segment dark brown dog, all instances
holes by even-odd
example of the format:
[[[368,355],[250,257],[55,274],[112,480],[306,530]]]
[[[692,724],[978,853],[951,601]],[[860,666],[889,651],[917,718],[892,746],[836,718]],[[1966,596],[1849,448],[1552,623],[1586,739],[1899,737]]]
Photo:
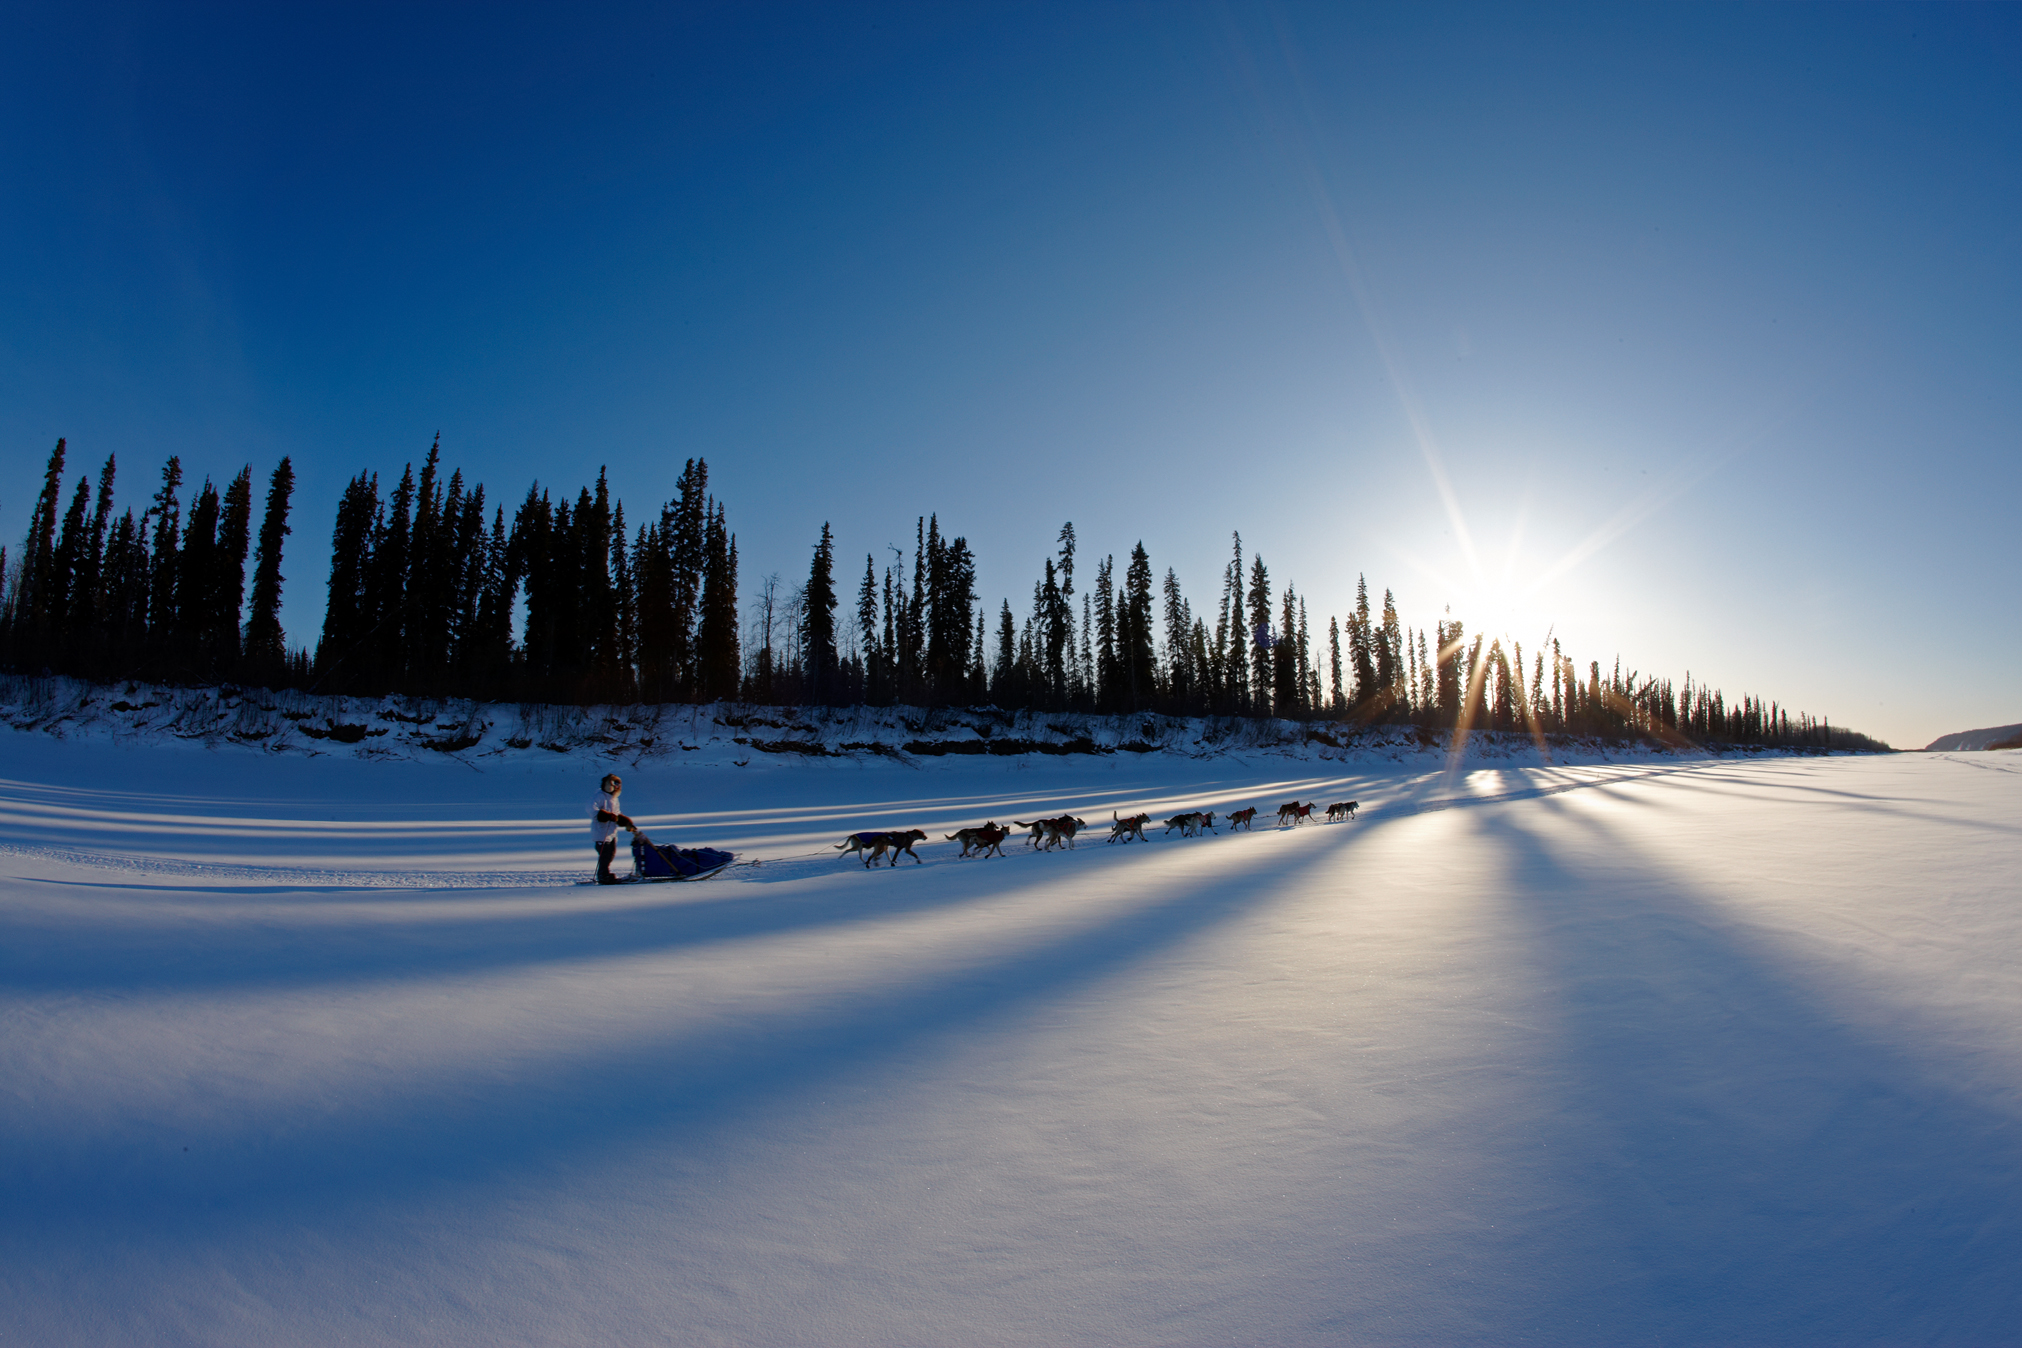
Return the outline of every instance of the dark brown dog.
[[[1074,846],[1074,838],[1079,829],[1085,826],[1085,821],[1068,815],[1030,822],[1013,820],[1016,826],[1031,829],[1030,843],[1042,850],[1050,850],[1064,840],[1071,850]]]
[[[1072,816],[1064,815],[1046,822],[1047,828],[1047,845],[1050,849],[1064,840],[1071,850],[1076,846],[1074,840],[1078,831],[1085,826],[1085,820]]]
[[[946,835],[947,840],[958,841],[962,844],[961,857],[969,857],[972,848],[977,849],[977,855],[987,857],[993,853],[1002,857],[1001,844],[1010,835],[1011,829],[997,826],[992,820],[980,827],[959,829],[955,835]]]
[[[889,865],[895,867],[900,853],[912,856],[916,863],[924,864],[913,849],[915,843],[926,840],[928,836],[923,830],[913,829],[901,832],[889,832],[879,835],[880,840],[870,858],[871,863],[888,851],[891,855]]]
[[[1258,812],[1257,807],[1250,807],[1243,810],[1231,812],[1228,818],[1232,831],[1239,828],[1248,830],[1252,828],[1253,822]]]

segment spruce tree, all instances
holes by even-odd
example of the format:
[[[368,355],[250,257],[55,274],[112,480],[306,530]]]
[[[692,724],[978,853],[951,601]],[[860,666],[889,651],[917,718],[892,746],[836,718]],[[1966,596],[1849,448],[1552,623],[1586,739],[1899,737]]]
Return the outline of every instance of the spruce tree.
[[[969,700],[968,678],[971,615],[975,607],[975,559],[963,537],[939,539],[930,545],[930,611],[928,627],[928,680],[939,702],[950,703]]]
[[[879,603],[876,568],[873,556],[867,552],[865,574],[860,586],[857,604],[857,623],[860,635],[864,666],[864,684],[863,699],[867,705],[883,705],[884,655],[879,640]]]
[[[834,613],[838,603],[833,576],[833,540],[829,523],[825,521],[812,560],[801,619],[801,647],[803,652],[804,694],[807,700],[818,705],[829,705],[837,698],[837,651]]]
[[[360,692],[380,693],[400,684],[407,669],[408,585],[412,546],[412,528],[416,483],[411,464],[407,464],[382,517],[375,522],[372,567],[368,575],[365,608],[373,639],[358,652],[354,679]]]
[[[102,673],[138,672],[142,665],[142,639],[144,631],[146,548],[141,525],[130,507],[109,529],[101,571],[103,599],[101,625],[105,665]]]
[[[107,637],[106,628],[108,605],[105,583],[105,555],[113,505],[113,487],[116,470],[116,458],[108,456],[100,475],[85,546],[72,585],[69,624],[70,630],[89,645],[95,659],[102,657]]]
[[[671,668],[682,700],[699,701],[704,697],[699,641],[704,585],[710,562],[708,534],[710,515],[707,493],[708,473],[706,459],[688,459],[677,483],[677,495],[663,510],[662,520],[668,546],[670,590],[666,598],[665,633],[670,647],[665,663]]]
[[[1085,709],[1093,708],[1097,689],[1092,637],[1094,626],[1092,614],[1091,596],[1083,589],[1077,683],[1077,704]]]
[[[402,601],[403,632],[401,668],[392,686],[404,692],[434,693],[447,661],[449,556],[449,541],[445,536],[447,508],[440,483],[440,435],[438,431],[425,458],[414,499],[408,551],[408,578]]]
[[[1196,679],[1192,659],[1191,639],[1193,626],[1190,609],[1183,595],[1175,570],[1169,567],[1163,582],[1163,624],[1165,643],[1165,686],[1174,710],[1182,714],[1194,709],[1196,697]]]
[[[1035,585],[1033,619],[1043,646],[1045,697],[1046,704],[1057,709],[1065,704],[1068,643],[1071,627],[1071,615],[1060,587],[1054,557],[1044,559],[1042,579]]]
[[[987,636],[988,627],[986,615],[978,604],[976,615],[976,625],[969,680],[973,695],[972,700],[979,703],[986,700],[988,687]]]
[[[173,666],[179,674],[210,673],[210,639],[216,629],[220,595],[221,566],[218,543],[219,497],[214,486],[207,477],[191,504],[176,568],[175,619],[171,632]]]
[[[916,518],[916,545],[913,555],[913,572],[911,593],[903,605],[899,627],[900,701],[918,705],[926,700],[926,632],[928,543],[926,517]]]
[[[453,524],[448,586],[450,617],[447,641],[450,684],[466,697],[482,697],[478,689],[482,666],[479,652],[483,644],[480,619],[485,590],[490,582],[491,558],[485,514],[485,488],[481,484],[464,494]],[[624,539],[613,540],[622,549]],[[452,480],[453,490],[460,482]]]
[[[15,602],[14,621],[33,634],[38,643],[45,641],[51,625],[56,573],[56,532],[66,454],[66,439],[59,438],[46,466],[43,485],[34,508],[21,559],[22,574]]]
[[[154,497],[148,513],[154,524],[148,583],[147,624],[150,641],[158,646],[170,640],[176,621],[175,599],[177,584],[176,571],[181,543],[181,506],[178,493],[183,476],[179,456],[172,455],[164,466],[161,485]]]
[[[250,547],[251,471],[249,464],[231,481],[222,500],[214,565],[213,607],[205,636],[205,659],[214,676],[234,671],[239,664],[241,645],[240,619],[244,605],[246,585],[245,567]]]
[[[1374,656],[1372,621],[1365,576],[1358,574],[1356,608],[1349,621],[1349,637],[1350,659],[1355,679],[1354,699],[1358,707],[1370,700],[1380,687]]]
[[[899,611],[903,603],[903,593],[899,575],[899,561],[896,557],[894,563],[886,568],[882,574],[882,631],[880,643],[880,655],[886,678],[885,695],[889,701],[899,698],[899,635],[901,624]],[[894,553],[902,557],[900,550],[893,548]]]
[[[1140,540],[1133,548],[1121,598],[1119,628],[1124,683],[1130,711],[1148,708],[1158,696],[1153,630],[1152,574],[1148,555]]]
[[[1463,625],[1457,621],[1441,621],[1437,627],[1438,648],[1436,656],[1437,671],[1436,678],[1438,719],[1440,724],[1451,727],[1460,725],[1465,690],[1470,674],[1463,666]]]
[[[699,664],[702,676],[702,695],[705,700],[727,700],[736,698],[741,665],[737,626],[737,552],[735,536],[729,533],[723,507],[718,504],[708,518],[705,534],[705,554],[697,641]]]
[[[1260,553],[1252,557],[1249,581],[1249,610],[1247,616],[1251,645],[1251,670],[1252,710],[1256,715],[1273,715],[1274,663],[1269,573]]]
[[[1016,682],[1017,647],[1017,633],[1015,620],[1007,598],[1002,605],[998,627],[996,660],[992,675],[991,686],[993,700],[1000,708],[1021,705],[1024,700]]]
[[[1343,666],[1339,624],[1337,619],[1330,615],[1329,624],[1329,646],[1331,711],[1338,715],[1344,710],[1345,704],[1343,685]]]
[[[516,695],[531,699],[545,695],[545,682],[553,662],[552,579],[549,536],[554,520],[554,508],[548,494],[535,483],[518,508],[508,536],[507,571],[521,582],[526,610],[520,645],[519,678],[522,685]]]
[[[491,529],[485,541],[480,592],[477,605],[477,626],[468,663],[474,677],[474,695],[494,700],[507,695],[513,650],[511,623],[520,576],[516,569],[501,507],[495,507]]]
[[[1057,592],[1049,603],[1046,625],[1049,676],[1055,685],[1054,695],[1059,705],[1066,707],[1074,680],[1072,670],[1075,660],[1075,619],[1071,601],[1074,595],[1073,573],[1075,564],[1076,538],[1072,521],[1067,521],[1057,536],[1058,550],[1055,572],[1058,581]],[[1058,673],[1053,672],[1057,663]]]
[[[64,664],[71,633],[70,618],[76,582],[87,543],[89,524],[88,519],[89,481],[80,476],[57,539],[44,602],[45,615],[43,635],[47,640],[45,657]]]
[[[1402,662],[1402,636],[1398,614],[1392,592],[1387,588],[1384,593],[1381,630],[1376,644],[1377,664],[1376,676],[1378,685],[1390,698],[1395,699],[1399,693],[1404,673]]]
[[[587,488],[580,492],[576,514],[576,632],[574,640],[575,665],[584,681],[584,700],[593,701],[613,700],[624,695],[620,692],[618,598],[611,563],[613,548],[614,517],[606,470],[601,467],[593,495]]]
[[[1408,713],[1419,688],[1419,668],[1413,630],[1407,627],[1403,632],[1403,644],[1405,656],[1402,668],[1402,687],[1404,692],[1401,704]]]
[[[1275,714],[1286,718],[1296,717],[1300,711],[1300,680],[1296,649],[1297,599],[1294,586],[1288,584],[1283,591],[1277,641],[1272,645],[1272,697]]]
[[[650,702],[667,702],[674,696],[674,684],[671,592],[672,574],[668,513],[664,507],[658,519],[640,529],[632,561],[637,600],[638,647],[637,660],[642,698]]]
[[[1251,689],[1246,596],[1244,590],[1243,551],[1239,533],[1232,533],[1233,557],[1226,572],[1221,624],[1218,628],[1217,643],[1228,700],[1227,711],[1231,714],[1247,714],[1251,709]]]
[[[1094,596],[1094,620],[1096,631],[1097,709],[1106,712],[1121,709],[1123,699],[1121,692],[1122,678],[1118,663],[1118,614],[1115,596],[1113,555],[1107,555],[1098,563]]]
[[[1297,662],[1299,674],[1299,708],[1302,715],[1309,714],[1317,709],[1318,698],[1314,691],[1317,680],[1311,663],[1310,644],[1307,611],[1304,597],[1300,596],[1298,606],[1297,629]]]

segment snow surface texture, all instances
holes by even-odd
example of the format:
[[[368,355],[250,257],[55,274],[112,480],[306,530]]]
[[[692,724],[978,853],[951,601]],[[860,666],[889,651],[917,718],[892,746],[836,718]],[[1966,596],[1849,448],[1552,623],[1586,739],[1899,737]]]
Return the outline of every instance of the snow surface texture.
[[[1485,767],[1136,755],[761,760],[748,769],[662,757],[627,772],[626,804],[662,842],[726,844],[761,862],[700,884],[584,889],[589,796],[608,759],[584,754],[385,762],[0,731],[0,1335],[17,1343],[840,1344],[2011,1342],[2022,1335],[2022,904],[2022,753]],[[1111,846],[960,861],[940,835],[982,819],[1281,803],[1359,798],[1358,821]],[[926,863],[870,872],[829,849],[853,828],[929,827]]]

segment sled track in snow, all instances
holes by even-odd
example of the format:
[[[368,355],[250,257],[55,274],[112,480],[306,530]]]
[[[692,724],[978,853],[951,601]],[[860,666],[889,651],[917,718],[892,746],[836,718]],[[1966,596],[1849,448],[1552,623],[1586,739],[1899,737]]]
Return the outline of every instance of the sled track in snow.
[[[400,871],[262,866],[117,856],[84,850],[0,843],[0,855],[16,855],[59,863],[141,875],[193,877],[232,883],[347,888],[427,890],[527,888],[573,886],[590,873],[590,869],[533,871]]]

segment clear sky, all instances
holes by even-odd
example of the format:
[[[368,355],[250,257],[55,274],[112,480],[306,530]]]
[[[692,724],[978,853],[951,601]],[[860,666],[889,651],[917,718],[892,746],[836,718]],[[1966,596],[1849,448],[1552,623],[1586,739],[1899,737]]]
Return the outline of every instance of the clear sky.
[[[1211,611],[1232,529],[1309,598],[1316,628],[1351,604],[1358,572],[1426,627],[1445,610],[1535,645],[1549,627],[1574,655],[1768,696],[1911,747],[1949,731],[2022,719],[2022,458],[2022,7],[1575,7],[1172,4],[616,8],[36,6],[0,11],[0,535],[17,548],[49,446],[69,436],[74,474],[119,454],[123,502],[139,503],[171,452],[200,480],[293,456],[300,477],[284,619],[295,642],[314,642],[336,493],[362,467],[394,476],[441,431],[446,458],[511,502],[535,479],[572,493],[606,464],[635,522],[668,495],[685,456],[705,456],[739,539],[746,590],[765,571],[801,576],[824,519],[833,523],[849,585],[931,511],[978,551],[984,602],[1020,611],[1063,519],[1077,524],[1084,564],[1139,541]]]

